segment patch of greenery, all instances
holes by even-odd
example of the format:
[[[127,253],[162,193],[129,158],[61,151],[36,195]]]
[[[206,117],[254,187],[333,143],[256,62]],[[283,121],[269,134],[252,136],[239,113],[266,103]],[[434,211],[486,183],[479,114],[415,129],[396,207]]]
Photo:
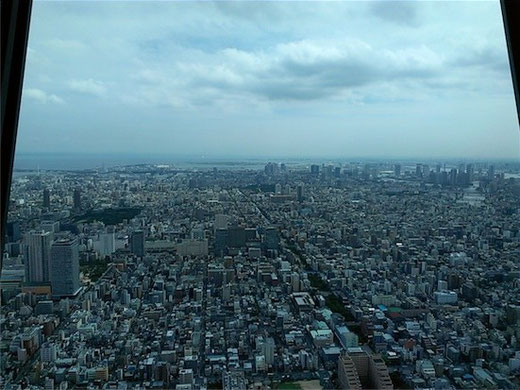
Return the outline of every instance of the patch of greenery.
[[[278,387],[279,390],[301,390],[302,388],[300,385],[300,384],[293,382],[281,382]]]
[[[325,281],[320,277],[313,274],[309,274],[308,277],[311,284],[311,287],[316,288],[321,291],[330,291],[330,288],[327,282]]]
[[[347,322],[351,322],[356,320],[355,319],[352,315],[346,308],[343,303],[342,300],[335,295],[334,294],[330,294],[325,298],[327,307],[333,312],[335,312],[341,314]]]
[[[84,263],[80,265],[80,270],[84,275],[89,277],[93,283],[94,282],[97,281],[103,274],[107,269],[109,264],[103,260],[97,260],[99,261]]]
[[[136,208],[126,207],[124,208],[111,208],[100,210],[88,210],[85,214],[75,217],[74,220],[76,222],[81,222],[90,223],[96,221],[102,222],[106,225],[115,225],[123,222],[123,219],[130,220],[136,216],[141,212],[142,208]]]

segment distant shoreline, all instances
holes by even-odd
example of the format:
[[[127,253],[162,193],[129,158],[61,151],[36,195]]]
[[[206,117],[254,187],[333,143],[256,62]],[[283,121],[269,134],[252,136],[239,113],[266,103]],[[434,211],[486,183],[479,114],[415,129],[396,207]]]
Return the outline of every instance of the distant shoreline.
[[[47,171],[77,171],[119,167],[157,165],[165,165],[181,169],[192,168],[229,167],[236,168],[242,167],[247,168],[262,169],[267,162],[273,162],[284,163],[288,166],[318,164],[380,163],[396,163],[409,164],[424,163],[431,164],[444,163],[448,164],[471,163],[520,164],[520,159],[506,158],[501,159],[467,158],[455,158],[451,157],[441,158],[429,157],[417,158],[407,157],[403,158],[393,157],[304,157],[285,157],[253,156],[249,157],[239,156],[235,157],[203,156],[142,155],[138,154],[73,154],[63,153],[59,154],[43,153],[17,153],[15,157],[14,171],[22,172],[42,170]]]

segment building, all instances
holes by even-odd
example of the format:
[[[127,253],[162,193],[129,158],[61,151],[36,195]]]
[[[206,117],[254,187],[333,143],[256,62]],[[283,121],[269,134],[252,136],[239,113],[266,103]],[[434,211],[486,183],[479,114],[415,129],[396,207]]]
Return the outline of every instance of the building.
[[[40,357],[42,362],[53,362],[57,359],[57,354],[56,345],[52,343],[46,342],[44,343],[43,343],[40,349]]]
[[[42,206],[45,208],[50,208],[50,193],[49,189],[44,189],[43,192],[43,202]]]
[[[233,226],[228,228],[228,246],[234,248],[240,248],[245,246],[246,241],[245,228],[241,226]]]
[[[388,390],[393,389],[393,385],[389,375],[387,367],[382,358],[378,355],[373,355],[369,354],[361,348],[349,348],[347,354],[338,360],[338,378],[341,389],[359,389],[364,388]]]
[[[346,355],[342,356],[338,360],[338,378],[339,384],[340,389],[351,389],[355,390],[362,389],[362,386],[354,363],[350,356]]]
[[[110,255],[115,252],[115,234],[112,228],[111,230],[107,230],[107,232],[99,233],[99,239],[96,246],[99,253],[104,256]]]
[[[34,231],[25,235],[24,240],[24,247],[26,275],[26,282],[46,282],[50,280],[50,252],[52,240],[52,235],[50,232],[38,231]]]
[[[56,240],[51,247],[51,278],[52,292],[54,296],[68,296],[75,295],[80,289],[78,239],[73,237]]]
[[[145,239],[144,236],[144,232],[141,230],[136,230],[132,234],[131,233],[129,245],[130,243],[130,251],[134,254],[140,257],[143,257],[145,253],[144,244]]]
[[[177,254],[181,256],[208,256],[208,239],[184,239],[181,243],[177,244],[176,248],[177,250]]]
[[[82,206],[81,201],[81,190],[78,188],[76,188],[73,193],[73,205],[74,209],[81,209]]]
[[[264,340],[261,344],[261,349],[263,354],[265,358],[265,362],[268,366],[272,366],[274,363],[275,342],[272,337],[268,337],[268,338]]]
[[[223,371],[222,378],[222,386],[223,390],[247,390],[247,381],[245,378],[243,371]]]
[[[266,229],[264,236],[264,244],[266,249],[269,250],[278,250],[279,248],[279,240],[280,242],[279,234],[278,230],[274,227],[270,227]]]
[[[434,295],[435,303],[440,305],[449,304],[456,304],[458,301],[458,296],[456,292],[452,291],[438,291],[434,293]]]
[[[304,188],[303,184],[299,184],[296,189],[297,195],[297,200],[298,202],[302,202],[303,201],[304,193]]]
[[[358,336],[354,333],[349,330],[347,326],[336,326],[335,329],[336,336],[337,336],[340,342],[340,343],[344,348],[357,347],[359,344]]]
[[[10,221],[12,222],[7,222],[6,226],[6,230],[8,242],[14,242],[18,241],[21,237],[20,229],[20,225],[19,221]]]

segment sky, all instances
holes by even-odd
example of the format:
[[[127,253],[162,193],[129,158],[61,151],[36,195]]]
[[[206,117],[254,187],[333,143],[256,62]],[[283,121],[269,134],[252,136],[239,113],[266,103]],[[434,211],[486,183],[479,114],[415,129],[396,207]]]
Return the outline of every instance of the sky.
[[[500,10],[498,1],[404,1],[208,2],[36,1],[33,8],[16,153],[98,153],[220,157],[352,158],[357,157],[400,158],[520,158],[520,136]]]

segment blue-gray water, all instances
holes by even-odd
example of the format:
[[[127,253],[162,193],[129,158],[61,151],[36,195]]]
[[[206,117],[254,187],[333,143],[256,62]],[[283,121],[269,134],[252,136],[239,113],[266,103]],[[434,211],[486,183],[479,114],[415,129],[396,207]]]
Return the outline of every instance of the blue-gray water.
[[[14,170],[77,170],[92,169],[104,167],[108,168],[116,166],[134,165],[141,164],[162,164],[169,165],[181,168],[192,168],[209,169],[216,167],[242,169],[246,168],[251,169],[262,169],[267,161],[277,161],[276,159],[262,158],[257,159],[253,158],[207,158],[199,156],[189,157],[190,156],[182,157],[155,155],[109,154],[24,154],[20,153],[15,156]],[[286,161],[287,165],[305,163],[305,160]]]

